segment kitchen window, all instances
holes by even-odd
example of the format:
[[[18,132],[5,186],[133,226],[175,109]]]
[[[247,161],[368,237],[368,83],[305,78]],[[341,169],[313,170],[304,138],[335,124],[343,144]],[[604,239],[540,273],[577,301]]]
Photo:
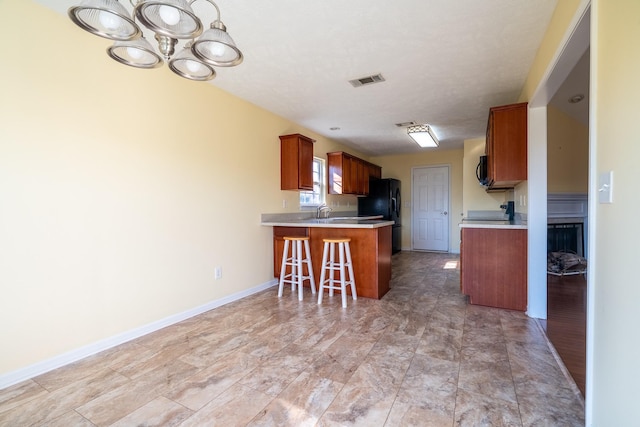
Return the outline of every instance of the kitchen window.
[[[324,203],[325,203],[326,192],[325,185],[325,159],[314,157],[313,162],[313,191],[300,191],[300,207],[316,207]]]

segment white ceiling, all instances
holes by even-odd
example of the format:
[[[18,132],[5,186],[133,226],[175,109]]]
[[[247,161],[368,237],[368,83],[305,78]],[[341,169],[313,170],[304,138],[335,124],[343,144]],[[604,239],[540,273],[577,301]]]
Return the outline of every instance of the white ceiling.
[[[557,91],[549,103],[554,106],[584,125],[588,127],[589,109],[589,91],[590,71],[589,67],[590,59],[590,49],[587,49]],[[582,101],[577,102],[571,102],[570,99],[578,95],[583,95]]]
[[[369,155],[384,155],[422,151],[396,123],[412,121],[431,124],[441,143],[441,149],[461,148],[464,139],[484,137],[489,107],[516,102],[558,0],[398,0],[394,1],[348,0],[303,1],[299,0],[256,1],[240,0],[217,0],[222,20],[244,55],[243,63],[231,69],[217,68],[218,75],[211,83],[237,96]],[[34,0],[62,14],[81,0]],[[387,80],[381,83],[354,88],[347,81],[379,73]],[[213,7],[204,0],[195,0],[194,10],[207,12],[203,22],[206,28],[213,19]],[[131,11],[129,1],[120,1]]]

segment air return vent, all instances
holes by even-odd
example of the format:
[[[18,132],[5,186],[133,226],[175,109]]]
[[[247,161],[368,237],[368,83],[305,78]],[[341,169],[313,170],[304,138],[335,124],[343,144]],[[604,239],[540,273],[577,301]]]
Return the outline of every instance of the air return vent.
[[[352,86],[357,87],[381,82],[385,81],[384,77],[380,74],[375,74],[377,75],[373,75],[351,80],[349,82]]]
[[[413,126],[417,124],[415,121],[407,121],[409,122],[396,123],[395,126],[400,127],[404,127]]]

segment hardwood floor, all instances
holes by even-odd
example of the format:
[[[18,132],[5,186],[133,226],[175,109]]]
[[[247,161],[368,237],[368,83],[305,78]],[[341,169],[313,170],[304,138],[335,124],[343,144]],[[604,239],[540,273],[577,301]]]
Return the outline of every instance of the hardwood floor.
[[[543,324],[548,336],[582,394],[585,395],[586,351],[586,306],[587,302],[586,293],[586,275],[558,276],[548,275],[547,285],[548,303],[548,319]]]

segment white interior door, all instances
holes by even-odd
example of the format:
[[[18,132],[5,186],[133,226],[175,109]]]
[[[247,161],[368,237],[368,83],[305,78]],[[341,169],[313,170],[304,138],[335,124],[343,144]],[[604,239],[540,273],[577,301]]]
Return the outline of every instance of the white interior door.
[[[413,249],[417,250],[440,251],[449,251],[449,166],[434,166],[432,167],[413,168],[412,184],[412,201],[412,233]]]

